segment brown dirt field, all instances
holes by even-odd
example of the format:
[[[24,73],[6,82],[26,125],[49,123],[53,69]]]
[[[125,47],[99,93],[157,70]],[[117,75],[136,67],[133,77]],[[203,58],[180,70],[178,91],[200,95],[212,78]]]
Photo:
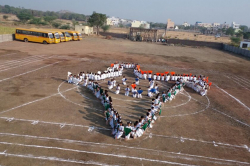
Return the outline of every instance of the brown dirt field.
[[[16,165],[20,166],[35,165],[58,165],[62,166],[77,165],[163,165],[250,165],[250,97],[250,60],[223,51],[206,48],[172,47],[152,43],[134,42],[126,40],[108,40],[95,37],[87,37],[80,41],[46,45],[35,43],[26,43],[19,41],[0,43],[0,82],[1,86],[0,101],[0,165]],[[110,128],[105,123],[103,112],[104,108],[91,92],[84,87],[79,87],[65,82],[67,72],[77,73],[81,71],[102,71],[115,61],[119,61],[139,63],[143,70],[151,70],[155,72],[174,71],[180,74],[184,73],[201,74],[206,75],[213,84],[206,97],[203,97],[186,87],[184,92],[178,94],[174,100],[164,105],[162,115],[142,137],[134,140],[127,141],[114,139],[110,134]],[[145,109],[149,108],[150,99],[144,95],[141,100],[123,96],[125,86],[121,85],[122,92],[118,95],[108,92],[113,98],[114,106],[122,116],[123,122],[137,120],[140,116],[145,114]],[[134,79],[132,69],[127,69],[124,73],[128,79],[129,85]],[[166,89],[171,84],[159,81],[160,90]],[[145,91],[148,83],[142,80],[139,85]],[[107,81],[99,83],[106,89]],[[121,78],[116,78],[117,82],[121,84]]]
[[[200,41],[213,42],[226,43],[230,43],[231,41],[229,37],[225,37],[215,38],[215,36],[211,36],[199,34],[198,33],[188,32],[171,31],[167,31],[166,35],[164,36],[167,38],[177,39],[190,40]],[[129,32],[129,28],[119,28],[113,27],[109,29],[108,32],[117,33],[121,33],[128,34]],[[161,30],[163,29],[159,30],[158,31],[158,37],[162,37],[162,36],[165,32],[165,30]]]

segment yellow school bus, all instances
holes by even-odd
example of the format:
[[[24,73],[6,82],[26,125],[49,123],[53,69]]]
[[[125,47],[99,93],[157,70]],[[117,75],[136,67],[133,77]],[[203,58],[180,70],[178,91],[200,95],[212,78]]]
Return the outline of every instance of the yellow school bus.
[[[67,31],[72,38],[72,40],[77,41],[78,39],[78,37],[75,31],[73,31],[67,30]]]
[[[56,43],[60,43],[60,37],[58,32],[48,29],[44,29],[30,28],[33,30],[41,30],[49,32],[53,33],[52,34],[54,39],[53,43],[58,44]]]
[[[80,32],[76,31],[75,31],[78,37],[79,42],[81,39],[82,41],[82,36]]]
[[[53,33],[45,30],[37,29],[29,29],[17,28],[15,32],[15,39],[17,40],[21,40],[25,42],[30,42],[28,41],[42,43],[44,44],[53,43],[55,42],[54,39]]]
[[[59,31],[62,32],[63,36],[64,35],[66,43],[68,41],[69,41],[73,40],[72,39],[71,35],[66,31],[64,30]]]
[[[59,29],[48,29],[48,31],[57,32],[59,35],[61,43],[62,42],[69,41],[69,38],[66,37],[64,32],[63,31],[65,30]],[[68,36],[70,36],[69,34]]]

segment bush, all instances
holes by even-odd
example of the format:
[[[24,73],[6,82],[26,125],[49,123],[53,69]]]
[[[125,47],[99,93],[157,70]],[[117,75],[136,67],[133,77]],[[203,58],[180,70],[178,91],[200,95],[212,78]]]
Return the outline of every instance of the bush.
[[[107,31],[111,28],[110,27],[109,25],[105,25],[101,27],[105,33]]]
[[[52,25],[53,27],[57,28],[61,26],[61,23],[55,22],[53,22]]]
[[[241,40],[240,38],[236,37],[232,37],[230,38],[232,43],[232,44],[239,45]]]
[[[70,26],[68,25],[63,25],[59,28],[61,29],[65,29],[69,30],[70,28]]]
[[[3,19],[6,20],[8,19],[8,16],[7,15],[3,15]]]

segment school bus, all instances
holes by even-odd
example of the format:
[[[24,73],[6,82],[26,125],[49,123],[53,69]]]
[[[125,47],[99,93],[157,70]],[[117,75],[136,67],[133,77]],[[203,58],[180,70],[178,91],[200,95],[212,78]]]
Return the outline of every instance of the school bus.
[[[82,41],[82,36],[80,32],[76,31],[75,31],[78,37],[79,42],[81,39]]]
[[[71,39],[71,38],[70,36],[67,32],[66,35],[63,29],[48,29],[48,32],[50,30],[54,32],[57,32],[59,35],[61,42],[70,41]]]
[[[52,43],[58,44],[56,43],[60,43],[60,38],[59,33],[49,29],[40,29],[44,31],[51,32],[53,36],[54,40],[54,42]],[[33,31],[33,29],[36,30],[41,30],[39,29],[35,28],[31,28]]]
[[[78,39],[78,37],[75,31],[73,31],[67,30],[67,31],[69,34],[70,36],[71,34],[72,40],[77,41]]]
[[[65,38],[66,43],[67,41],[71,41],[72,39],[71,35],[66,31],[65,30],[61,30],[61,31],[63,34]]]
[[[15,39],[24,41],[25,42],[30,42],[28,41],[42,43],[44,44],[53,43],[55,42],[54,39],[53,33],[49,31],[38,29],[29,29],[17,28],[15,32]]]

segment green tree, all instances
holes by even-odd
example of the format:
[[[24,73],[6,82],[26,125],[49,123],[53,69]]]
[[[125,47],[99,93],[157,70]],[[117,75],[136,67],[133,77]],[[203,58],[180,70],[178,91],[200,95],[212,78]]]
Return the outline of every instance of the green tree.
[[[70,28],[70,26],[68,25],[63,25],[59,28],[61,29],[65,29],[69,30]]]
[[[88,22],[90,25],[90,26],[94,27],[94,25],[97,29],[97,35],[99,35],[99,28],[103,26],[105,23],[107,18],[105,14],[104,14],[93,12],[93,14],[89,17]]]
[[[111,28],[110,27],[109,25],[104,25],[101,27],[105,33],[107,31]]]
[[[240,38],[243,37],[243,33],[244,34],[242,30],[239,30],[236,34],[235,32],[236,37]]]
[[[238,46],[240,43],[241,39],[237,37],[232,37],[230,38],[232,43],[233,44]]]
[[[56,28],[57,28],[61,26],[61,23],[56,22],[52,22],[52,26]]]
[[[49,22],[51,25],[52,21],[53,21],[58,18],[55,16],[46,16],[42,19],[44,19],[44,21]]]
[[[250,32],[246,32],[243,34],[243,38],[246,39],[250,39]]]
[[[24,12],[20,12],[22,13],[17,14],[18,19],[23,23],[25,23],[32,18],[32,15],[30,13]]]
[[[6,20],[8,19],[8,16],[7,15],[3,15],[3,19]]]
[[[38,25],[41,24],[42,21],[41,18],[39,18],[33,17],[29,22],[30,24],[34,24]]]
[[[226,35],[231,35],[232,37],[235,33],[235,30],[231,27],[226,30]]]
[[[248,30],[248,26],[244,25],[241,25],[240,28],[242,31],[243,32],[247,32]]]

